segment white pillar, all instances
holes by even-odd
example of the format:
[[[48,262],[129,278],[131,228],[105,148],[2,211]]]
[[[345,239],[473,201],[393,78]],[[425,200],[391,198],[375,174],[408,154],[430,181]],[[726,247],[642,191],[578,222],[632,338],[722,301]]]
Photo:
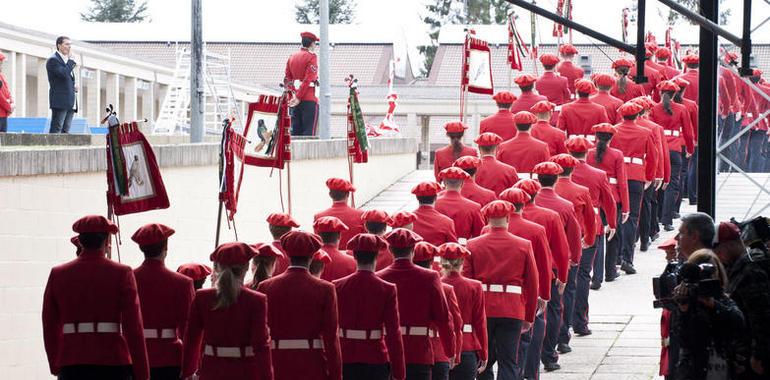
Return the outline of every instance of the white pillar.
[[[417,113],[408,113],[407,116],[406,126],[401,126],[402,132],[405,137],[416,137],[420,135],[420,126],[418,123]]]
[[[46,65],[46,59],[39,58],[37,61],[37,85],[36,87],[37,107],[36,117],[48,117],[49,111],[49,86]]]
[[[27,103],[26,94],[27,96],[26,85],[27,81],[26,70],[27,55],[19,52],[16,56],[16,79],[15,88],[11,88],[14,92],[14,100],[16,108],[14,112],[14,116],[19,117],[27,117]]]
[[[88,126],[98,126],[103,114],[101,104],[101,71],[98,69],[90,69],[90,78],[84,81],[85,93],[85,103],[86,114],[83,115],[87,120]]]
[[[126,77],[124,84],[124,94],[125,98],[122,113],[123,116],[122,119],[125,122],[129,122],[133,121],[137,119],[137,77]]]
[[[155,82],[144,82],[144,88],[142,92],[142,114],[138,116],[140,119],[144,118],[148,119],[148,123],[141,124],[141,128],[144,133],[149,134],[152,130],[152,126],[154,123],[154,119],[155,109],[154,111],[155,99],[154,94]]]
[[[111,103],[115,109],[120,108],[120,78],[119,74],[111,73],[106,73],[106,104],[101,108],[105,108]],[[120,109],[119,112],[123,112]]]

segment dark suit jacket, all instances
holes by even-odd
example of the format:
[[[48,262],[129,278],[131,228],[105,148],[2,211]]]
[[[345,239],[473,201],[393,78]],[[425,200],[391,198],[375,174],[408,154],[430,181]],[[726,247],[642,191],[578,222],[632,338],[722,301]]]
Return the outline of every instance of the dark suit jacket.
[[[55,53],[46,61],[46,66],[49,84],[49,104],[51,109],[71,109],[75,103],[74,78],[73,70],[76,65],[75,61],[70,59],[65,63],[59,54]]]

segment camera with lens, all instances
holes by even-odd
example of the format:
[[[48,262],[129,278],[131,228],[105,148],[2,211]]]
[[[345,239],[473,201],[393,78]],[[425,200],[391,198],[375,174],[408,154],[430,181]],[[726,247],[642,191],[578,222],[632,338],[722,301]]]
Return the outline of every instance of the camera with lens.
[[[652,305],[656,308],[665,308],[671,310],[679,305],[690,304],[694,302],[699,297],[718,297],[722,292],[721,282],[715,278],[716,268],[714,265],[706,263],[697,265],[689,263],[670,262],[660,276],[653,278],[653,290],[655,297]],[[684,287],[684,291],[676,292],[675,290],[680,284]]]
[[[770,222],[767,218],[759,216],[748,221],[738,222],[733,218],[731,218],[731,223],[737,225],[741,232],[741,239],[748,248],[755,249],[760,249],[767,252],[766,242],[770,241]]]
[[[675,287],[680,283],[679,272],[683,264],[678,261],[670,261],[667,265],[661,275],[653,278],[653,291],[655,299],[653,302],[653,308],[663,308],[670,309],[676,306],[676,303],[673,298]]]

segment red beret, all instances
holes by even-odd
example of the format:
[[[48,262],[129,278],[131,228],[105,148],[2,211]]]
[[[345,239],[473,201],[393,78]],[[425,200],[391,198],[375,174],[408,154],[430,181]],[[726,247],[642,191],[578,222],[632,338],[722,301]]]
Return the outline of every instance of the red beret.
[[[530,112],[535,113],[544,113],[553,111],[556,105],[546,100],[543,100],[536,103],[530,108]]]
[[[88,233],[105,233],[114,234],[118,232],[118,228],[114,223],[102,216],[98,215],[87,215],[77,220],[72,227],[73,231],[79,234]]]
[[[575,88],[577,92],[584,93],[592,94],[596,92],[596,88],[594,84],[594,83],[589,80],[585,79],[580,79],[576,81],[575,82]]]
[[[517,124],[533,124],[537,122],[537,117],[532,113],[528,111],[520,111],[515,114],[514,119],[514,123]]]
[[[175,233],[175,230],[162,224],[155,223],[151,224],[148,224],[141,227],[132,235],[131,239],[139,245],[142,246],[158,244],[166,240]]]
[[[645,47],[646,51],[653,53],[657,51],[658,49],[658,45],[655,43],[651,42],[647,42],[646,44],[645,42]]]
[[[699,56],[694,54],[689,54],[682,59],[682,62],[686,64],[699,64]]]
[[[660,60],[667,59],[671,57],[671,50],[666,47],[659,47],[655,52],[655,56]]]
[[[508,217],[513,211],[513,205],[506,201],[500,200],[496,200],[491,202],[484,206],[481,210],[482,215],[487,219],[494,218],[501,218]]]
[[[658,84],[657,87],[660,91],[672,91],[674,92],[679,91],[679,86],[675,83],[672,81],[663,81]]]
[[[721,243],[730,241],[739,240],[740,236],[740,231],[737,225],[733,223],[729,222],[720,222],[717,229],[717,243]]]
[[[314,41],[318,41],[320,40],[315,34],[308,31],[306,31],[301,33],[301,37],[304,38],[308,38],[313,40]]]
[[[577,49],[571,44],[564,44],[559,47],[559,53],[563,55],[573,55],[578,53]]]
[[[415,246],[415,244],[423,240],[422,237],[410,230],[403,228],[396,228],[385,235],[385,239],[390,247],[397,248],[410,248]]]
[[[671,80],[672,81],[681,89],[689,85],[690,83],[690,82],[681,77],[677,77]]]
[[[582,136],[573,136],[568,138],[565,145],[569,152],[580,153],[584,153],[588,151],[593,145],[588,139]]]
[[[367,210],[362,214],[361,218],[363,222],[386,223],[390,222],[390,218],[385,211],[377,210]]]
[[[346,231],[350,228],[342,222],[339,218],[331,216],[325,216],[319,218],[314,221],[313,226],[315,233],[330,232],[339,232]]]
[[[625,58],[619,58],[612,63],[612,69],[615,69],[619,67],[626,67],[630,68],[634,66],[635,62],[629,59]]]
[[[499,199],[515,204],[525,204],[531,200],[531,196],[524,190],[519,188],[512,187],[505,190],[499,195]]]
[[[734,52],[726,52],[724,56],[724,61],[729,64],[734,62],[738,62],[739,56]]]
[[[410,224],[417,220],[417,215],[411,212],[407,211],[399,211],[391,216],[391,219],[389,225],[393,228],[400,228]]]
[[[545,66],[553,66],[559,63],[560,60],[556,55],[547,53],[542,55],[541,55],[539,59],[541,63]]]
[[[444,127],[446,132],[449,133],[460,133],[464,132],[467,128],[467,126],[461,122],[449,122],[444,125]]]
[[[291,227],[296,228],[300,226],[289,214],[283,213],[272,213],[266,219],[267,223],[274,226]]]
[[[434,196],[442,190],[441,185],[435,182],[429,181],[425,182],[422,182],[415,186],[411,191],[413,195],[420,196]]]
[[[479,135],[474,141],[478,146],[491,146],[498,145],[502,142],[502,138],[498,135],[494,133],[490,132],[486,132]]]
[[[756,76],[761,77],[763,73],[764,72],[760,69],[757,68],[753,69],[752,76]]]
[[[347,180],[340,178],[329,178],[326,182],[326,186],[331,190],[341,191],[346,192],[355,192],[356,188]]]
[[[280,249],[276,248],[273,244],[269,243],[257,243],[251,246],[258,252],[255,256],[262,257],[273,257],[277,258],[280,257],[285,257],[284,253]]]
[[[204,280],[207,276],[211,274],[211,268],[205,265],[197,263],[186,263],[188,264],[183,264],[178,267],[177,272],[186,276],[191,279],[195,281]]]
[[[643,109],[642,105],[639,104],[633,101],[629,101],[621,105],[618,109],[622,116],[629,116],[639,114]]]
[[[470,251],[466,248],[460,244],[456,243],[448,242],[450,243],[445,243],[440,246],[438,254],[442,257],[448,260],[453,260],[462,259],[466,257],[471,255]]]
[[[674,248],[676,247],[677,243],[675,238],[671,238],[667,240],[658,245],[658,249],[665,250],[669,249]]]
[[[531,74],[522,74],[515,78],[514,82],[520,87],[524,87],[529,86],[533,84],[537,81],[537,77]]]
[[[377,252],[386,247],[387,247],[386,241],[381,237],[377,235],[365,233],[361,233],[356,235],[349,240],[347,244],[347,249],[351,251]]]
[[[286,234],[280,239],[281,245],[286,253],[290,257],[311,257],[323,244],[319,236],[315,234],[305,231],[295,230]]]
[[[434,245],[425,241],[421,241],[416,244],[414,249],[414,253],[413,262],[419,262],[433,260],[434,256],[438,256],[438,248]]]
[[[557,164],[563,168],[573,168],[579,164],[579,160],[569,154],[563,153],[552,156],[549,160]]]
[[[547,162],[542,162],[536,165],[533,169],[533,173],[540,175],[560,175],[563,171],[562,167],[558,164],[554,162],[549,161]]]
[[[629,100],[641,106],[642,106],[643,110],[649,110],[657,104],[648,96],[640,96]]]
[[[492,97],[496,103],[507,104],[513,103],[517,98],[514,94],[508,91],[501,91],[497,93]]]
[[[609,87],[613,86],[615,83],[615,78],[608,74],[600,73],[596,75],[593,78],[594,83],[598,86]]]
[[[462,169],[458,167],[449,167],[442,170],[439,174],[439,179],[442,180],[447,179],[466,180],[471,176]]]
[[[328,253],[323,250],[319,250],[314,253],[312,257],[312,261],[319,261],[326,265],[330,264],[332,261],[331,257]]]
[[[542,187],[537,180],[529,179],[522,179],[515,183],[513,187],[520,189],[524,191],[531,196],[536,194],[540,191]]]
[[[252,257],[256,256],[257,252],[252,246],[242,242],[231,242],[222,244],[216,248],[214,252],[210,256],[210,260],[226,266],[242,265],[247,264]]]
[[[478,157],[472,156],[463,156],[454,161],[453,166],[463,169],[474,169],[479,167],[482,161]]]
[[[616,131],[615,127],[612,124],[608,123],[601,123],[593,126],[591,130],[594,133],[607,133],[612,134],[614,135]]]

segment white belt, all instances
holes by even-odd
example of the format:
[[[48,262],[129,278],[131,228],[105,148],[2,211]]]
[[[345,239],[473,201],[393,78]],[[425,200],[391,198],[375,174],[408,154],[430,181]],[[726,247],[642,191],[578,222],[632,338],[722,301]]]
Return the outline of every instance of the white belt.
[[[433,262],[438,263],[442,262],[441,261],[441,257],[439,256],[434,256],[433,261]]]
[[[617,178],[613,177],[609,177],[608,179],[610,184],[616,184],[618,183]]]
[[[534,173],[524,172],[518,172],[517,175],[521,178],[532,178],[532,174]]]
[[[628,163],[640,165],[644,165],[644,160],[640,158],[632,157],[624,157],[624,159],[623,159],[625,163]]]
[[[170,328],[166,328],[162,329],[144,329],[144,339],[173,339],[177,338],[176,329]]]
[[[562,106],[560,105],[558,105],[554,107],[554,111],[556,112],[560,112],[562,108]]]
[[[271,341],[271,349],[322,349],[324,348],[322,339],[282,339],[280,340],[275,340]]]
[[[570,137],[577,136],[585,138],[590,141],[595,141],[595,135],[585,134],[571,134]]]
[[[402,335],[421,336],[429,336],[431,330],[427,327],[409,326],[411,327],[404,326],[401,326],[400,328]]]
[[[429,337],[432,338],[438,338],[439,336],[439,332],[437,330],[431,329],[429,331]]]
[[[62,330],[64,334],[81,333],[120,333],[120,326],[118,323],[104,322],[87,322],[83,323],[64,323]]]
[[[753,113],[749,112],[748,111],[745,115],[745,116],[750,118],[753,117]]]
[[[521,287],[514,285],[508,285],[492,284],[488,285],[486,284],[482,284],[483,291],[493,292],[500,293],[504,293],[521,294]]]
[[[680,135],[680,131],[678,130],[664,130],[664,135],[666,136],[670,136],[679,137]]]
[[[462,332],[465,333],[472,333],[473,331],[472,325],[468,324],[464,324],[463,327]]]
[[[249,357],[254,357],[254,351],[253,347],[249,346],[245,347],[217,347],[209,345],[205,345],[204,350],[204,355],[218,357],[236,358]]]
[[[370,340],[380,339],[382,336],[382,330],[365,330],[345,329],[339,328],[339,337],[344,338],[355,340]]]
[[[599,214],[600,210],[598,207],[593,207],[594,212],[598,214]]]

